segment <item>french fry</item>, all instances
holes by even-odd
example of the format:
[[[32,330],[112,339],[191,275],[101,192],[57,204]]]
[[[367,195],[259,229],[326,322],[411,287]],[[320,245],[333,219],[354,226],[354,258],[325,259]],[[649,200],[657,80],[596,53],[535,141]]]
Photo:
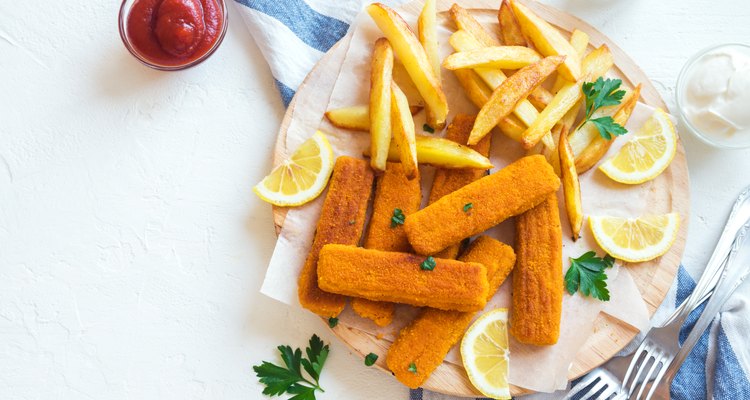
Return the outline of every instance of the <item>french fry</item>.
[[[459,30],[450,36],[449,42],[456,51],[469,51],[482,48],[482,44],[468,32],[463,30]],[[513,113],[527,126],[531,125],[539,116],[539,112],[528,100],[524,99],[514,107]],[[476,68],[474,70],[486,83],[493,90],[500,86],[507,78],[505,74],[500,70],[487,68]],[[551,136],[545,136],[545,144],[551,146],[552,142]]]
[[[551,132],[555,143],[555,148],[551,149],[545,146],[542,150],[542,154],[545,155],[552,166],[555,173],[559,176],[561,176],[561,171],[559,153],[559,140],[563,131],[570,132],[577,117],[579,110],[578,106],[573,106],[553,128]]]
[[[565,60],[565,56],[552,56],[543,59],[519,70],[512,76],[505,80],[493,93],[490,99],[480,111],[470,136],[469,144],[475,144],[483,137],[504,117],[511,113],[515,105],[528,96],[531,91],[542,83]]]
[[[401,61],[395,58],[394,63],[392,77],[393,75],[393,80],[405,94],[409,100],[409,104],[413,105],[424,106],[425,102],[412,80],[403,64]]]
[[[375,3],[367,6],[367,11],[376,24],[390,41],[395,54],[403,63],[412,80],[431,111],[432,120],[427,121],[430,126],[440,129],[444,126],[448,111],[448,104],[440,82],[436,76],[426,54],[424,49],[417,38],[406,23],[394,10],[380,3]]]
[[[595,131],[595,135],[589,145],[580,152],[576,158],[576,168],[579,174],[585,172],[594,166],[607,152],[617,136],[614,136],[610,141],[600,136],[596,127],[589,127]],[[635,89],[630,92],[627,98],[623,100],[619,108],[613,117],[615,122],[623,126],[627,123],[635,107],[640,96],[641,86],[640,83]],[[594,124],[587,124],[583,127],[586,127]]]
[[[358,131],[369,132],[370,126],[369,107],[366,105],[359,105],[334,109],[325,112],[325,115],[331,124],[339,128]],[[412,115],[416,114],[424,108],[420,106],[409,106]]]
[[[450,140],[419,135],[416,135],[416,147],[417,159],[419,164],[429,164],[437,167],[446,168],[457,168],[490,169],[494,167],[488,158],[473,150],[467,146],[461,145]],[[389,147],[388,160],[395,162],[400,161],[400,151],[395,144]],[[371,156],[368,148],[363,153],[364,156]]]
[[[583,222],[583,215],[580,185],[575,165],[575,157],[568,141],[568,129],[563,126],[560,136],[558,148],[562,184],[566,210],[572,233],[572,238],[575,242],[579,238]]]
[[[457,4],[453,4],[449,11],[450,16],[459,29],[465,31],[473,37],[480,43],[480,47],[500,46],[500,42],[484,29],[478,21],[470,15],[468,11]]]
[[[371,64],[370,91],[369,97],[370,105],[369,109],[371,144],[371,167],[376,170],[385,171],[388,151],[391,140],[391,91],[393,60],[393,52],[388,40],[380,37],[375,44]]]
[[[526,47],[516,46],[496,46],[492,47],[486,47],[464,52],[457,52],[447,57],[443,62],[443,67],[450,70],[469,68],[487,68],[518,69],[538,61],[541,59],[537,52]]]
[[[492,92],[476,73],[470,70],[456,70],[454,73],[467,96],[474,105],[481,109],[491,96]],[[498,123],[498,129],[506,136],[516,141],[520,141],[522,133],[525,131],[525,127],[521,121],[514,115],[508,115]]]
[[[517,1],[511,0],[510,4],[522,30],[524,36],[530,40],[541,54],[545,56],[562,55],[566,56],[565,62],[560,66],[559,71],[561,75],[570,81],[577,81],[581,76],[581,63],[580,58],[575,50],[557,29],[531,11],[531,10]]]
[[[418,26],[418,34],[419,40],[423,47],[437,79],[441,83],[441,71],[439,54],[438,49],[438,45],[436,21],[436,0],[426,0],[422,10],[417,20]],[[428,106],[426,112],[427,120],[432,122],[435,118]]]
[[[527,129],[523,135],[522,144],[525,148],[529,149],[535,146],[542,138],[583,96],[581,89],[582,84],[586,80],[603,75],[613,64],[613,58],[611,53],[606,45],[602,46],[588,54],[584,59],[582,65],[584,72],[584,78],[576,82],[571,82],[567,83],[558,91],[550,104],[541,112],[539,116]]]
[[[500,35],[504,44],[509,45],[528,46],[528,41],[523,35],[521,28],[513,12],[508,0],[503,0],[498,11],[498,20],[500,27]]]
[[[575,28],[571,34],[570,43],[579,55],[582,60],[585,56],[586,50],[590,39],[588,34]],[[558,75],[552,87],[552,92],[557,93],[562,86],[568,81],[560,75]]]
[[[409,180],[414,179],[418,173],[414,122],[410,112],[407,98],[398,86],[392,82],[391,93],[391,110],[392,132],[393,138],[399,149],[400,153],[400,158],[405,174]]]

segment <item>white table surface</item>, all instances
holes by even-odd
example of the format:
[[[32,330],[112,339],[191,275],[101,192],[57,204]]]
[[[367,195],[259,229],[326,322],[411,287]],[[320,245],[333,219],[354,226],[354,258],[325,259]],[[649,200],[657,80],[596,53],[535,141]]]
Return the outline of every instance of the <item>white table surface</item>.
[[[306,312],[274,302],[258,292],[275,241],[270,207],[254,196],[250,188],[269,171],[272,145],[284,111],[269,71],[232,4],[229,32],[219,51],[203,65],[180,73],[155,72],[140,65],[122,47],[116,28],[118,1],[0,1],[0,399],[258,399],[264,396],[250,367],[264,359],[277,361],[276,344],[303,345],[314,332],[333,344],[321,383],[327,392],[318,399],[406,399],[407,390],[387,374],[366,367],[332,336],[320,320]],[[676,76],[685,59],[698,50],[714,43],[750,40],[750,2],[744,1],[555,0],[550,3],[585,19],[611,37],[645,69],[671,105]],[[690,164],[692,203],[689,238],[684,261],[689,270],[699,270],[708,257],[734,196],[750,181],[750,151],[714,151],[686,133],[682,136]]]

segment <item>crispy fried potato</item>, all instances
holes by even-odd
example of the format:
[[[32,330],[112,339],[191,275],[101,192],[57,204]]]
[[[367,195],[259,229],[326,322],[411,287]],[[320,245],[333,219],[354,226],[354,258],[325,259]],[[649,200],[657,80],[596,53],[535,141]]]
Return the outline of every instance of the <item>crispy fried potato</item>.
[[[446,168],[457,168],[490,169],[494,167],[489,159],[476,151],[468,147],[443,138],[436,138],[419,135],[416,135],[416,145],[417,159],[419,164],[429,164],[437,167]],[[388,156],[389,161],[397,162],[400,161],[400,151],[395,144],[391,146]],[[362,155],[370,156],[369,149],[366,149]]]
[[[392,133],[394,142],[397,144],[400,152],[400,158],[405,174],[409,180],[414,179],[418,173],[414,122],[410,112],[407,98],[398,86],[392,82],[391,93],[392,100],[391,107]]]
[[[334,109],[325,112],[325,116],[331,123],[333,125],[339,128],[358,131],[369,132],[370,126],[369,107],[366,105],[359,105],[357,106],[353,106]],[[416,114],[424,108],[420,106],[409,106],[412,115]]]
[[[544,146],[541,153],[546,156],[558,176],[561,176],[560,168],[559,147],[559,140],[563,131],[569,132],[571,131],[579,112],[580,104],[575,104],[553,128],[551,132],[556,146],[552,149]]]
[[[518,21],[515,16],[508,0],[503,0],[498,11],[498,20],[500,27],[500,35],[504,44],[509,45],[528,46],[528,41],[524,36]]]
[[[487,68],[518,69],[535,62],[539,61],[541,58],[536,51],[523,46],[494,46],[481,48],[465,52],[457,52],[447,57],[443,62],[443,67],[450,70],[469,68]]]
[[[440,82],[436,76],[426,54],[424,49],[417,38],[403,19],[394,10],[380,3],[375,3],[367,6],[367,11],[376,24],[390,41],[394,52],[403,63],[409,75],[431,111],[432,120],[426,121],[432,126],[439,129],[443,127],[448,114],[448,103]]]
[[[396,59],[394,61],[392,77],[394,81],[405,94],[411,105],[424,106],[425,102],[412,80],[403,64],[400,60]]]
[[[476,106],[481,109],[491,96],[492,92],[476,73],[470,70],[456,70],[454,72],[459,82],[470,101]],[[521,136],[525,129],[523,124],[515,115],[508,115],[498,123],[498,129],[506,136],[516,141],[520,141]]]
[[[570,43],[579,55],[582,60],[585,56],[587,47],[590,39],[588,34],[575,28],[571,34]],[[557,93],[562,86],[568,81],[560,75],[558,75],[552,87],[552,92]]]
[[[559,71],[562,76],[571,81],[577,81],[581,76],[581,71],[580,58],[575,50],[560,32],[554,27],[531,11],[530,9],[514,0],[511,0],[511,6],[518,21],[524,36],[530,40],[541,54],[546,56],[561,55],[566,56],[565,62],[560,66]]]
[[[459,29],[465,31],[477,40],[481,45],[481,47],[500,46],[500,42],[489,33],[485,29],[477,20],[470,15],[468,11],[457,4],[453,4],[449,11],[450,16]]]
[[[583,215],[580,186],[578,175],[575,165],[575,157],[568,141],[568,128],[563,128],[560,134],[560,138],[558,147],[560,164],[561,178],[563,189],[566,210],[572,233],[572,238],[575,242],[579,237],[583,222]]]
[[[417,20],[418,26],[418,34],[419,40],[423,47],[437,79],[441,83],[441,69],[438,48],[436,13],[436,0],[426,0],[422,10]],[[435,119],[428,106],[426,110],[427,116],[427,121],[434,121]]]
[[[459,30],[450,36],[449,42],[456,51],[469,51],[482,48],[482,44],[468,32],[463,30]],[[513,113],[527,126],[531,125],[539,116],[538,111],[528,100],[524,99],[514,107]],[[507,78],[501,70],[488,68],[476,68],[474,70],[486,83],[493,90],[500,86]],[[551,136],[545,136],[548,140],[544,143],[551,145]]]
[[[504,81],[493,93],[490,99],[480,111],[470,136],[469,144],[475,144],[491,130],[500,120],[511,112],[517,103],[524,99],[534,88],[539,86],[565,60],[565,56],[551,56],[543,59],[519,70],[512,76]]]
[[[576,168],[579,174],[585,172],[591,168],[605,155],[616,138],[616,136],[609,140],[603,138],[595,127],[591,127],[586,130],[593,128],[595,134],[589,144],[580,152],[576,158]],[[627,123],[635,107],[640,96],[641,87],[640,83],[636,88],[629,93],[613,116],[614,121],[623,126]],[[584,128],[588,126],[594,124],[585,124]]]
[[[371,167],[376,170],[385,171],[387,156],[391,140],[391,91],[393,60],[393,52],[388,40],[380,37],[375,44],[371,64],[370,91],[370,105],[369,110],[371,141]]]
[[[523,135],[522,144],[525,148],[529,149],[535,146],[542,138],[583,96],[581,89],[582,83],[586,80],[603,75],[610,69],[613,64],[613,57],[606,44],[588,54],[584,59],[582,65],[584,73],[584,78],[576,82],[571,82],[567,83],[558,91],[553,100],[540,114],[538,118],[528,128]]]

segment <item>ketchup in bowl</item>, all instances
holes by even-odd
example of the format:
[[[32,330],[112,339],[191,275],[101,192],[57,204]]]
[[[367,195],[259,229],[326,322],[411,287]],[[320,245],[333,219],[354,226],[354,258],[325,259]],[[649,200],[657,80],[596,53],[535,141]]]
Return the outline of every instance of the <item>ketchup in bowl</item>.
[[[120,29],[123,40],[131,53],[145,64],[154,68],[168,70],[182,69],[196,64],[208,57],[218,46],[226,30],[226,19],[225,6],[222,0],[124,0],[120,17]]]

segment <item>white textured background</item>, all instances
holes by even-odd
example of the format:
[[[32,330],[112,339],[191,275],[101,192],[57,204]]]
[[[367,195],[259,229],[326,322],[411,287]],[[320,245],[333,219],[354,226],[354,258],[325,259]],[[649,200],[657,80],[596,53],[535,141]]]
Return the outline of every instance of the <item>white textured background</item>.
[[[322,322],[303,311],[283,306],[257,294],[274,242],[270,208],[253,195],[250,187],[269,171],[273,141],[284,111],[269,72],[231,4],[229,32],[220,50],[203,65],[181,73],[161,73],[142,67],[124,50],[116,30],[117,1],[68,0],[64,2],[0,0],[0,399],[262,399],[251,366],[265,359],[277,361],[274,346],[283,343],[301,346],[313,332],[333,341]],[[555,0],[550,3],[589,21],[616,41],[646,70],[672,105],[674,82],[684,60],[699,49],[719,42],[750,41],[750,3],[746,1]],[[685,134],[692,184],[692,216],[685,265],[693,271],[703,267],[734,196],[750,181],[750,151],[715,151]],[[335,340],[322,382],[327,392],[318,399],[406,399],[406,390],[389,376],[367,368]]]

